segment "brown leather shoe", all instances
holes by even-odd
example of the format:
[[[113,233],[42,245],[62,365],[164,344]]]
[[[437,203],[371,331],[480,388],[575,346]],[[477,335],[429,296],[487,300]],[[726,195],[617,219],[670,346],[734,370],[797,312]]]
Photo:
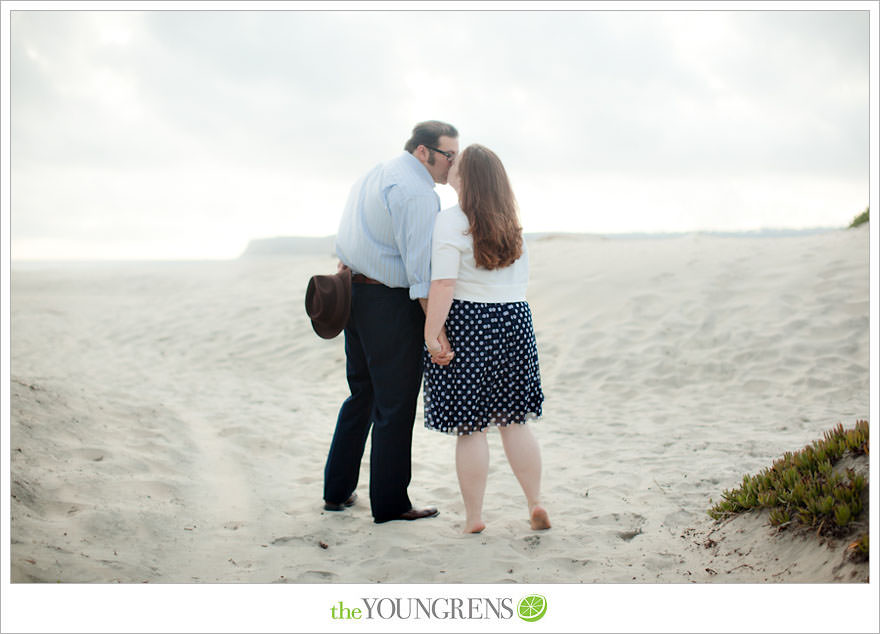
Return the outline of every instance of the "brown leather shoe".
[[[417,509],[413,508],[396,517],[390,518],[386,520],[375,520],[375,523],[382,523],[395,520],[404,520],[411,521],[419,519],[434,517],[438,515],[439,513],[438,509],[434,507],[430,507],[423,509]]]
[[[344,510],[344,508],[353,506],[357,499],[357,493],[353,493],[345,502],[341,503],[337,503],[325,502],[324,509],[328,511],[340,511]]]

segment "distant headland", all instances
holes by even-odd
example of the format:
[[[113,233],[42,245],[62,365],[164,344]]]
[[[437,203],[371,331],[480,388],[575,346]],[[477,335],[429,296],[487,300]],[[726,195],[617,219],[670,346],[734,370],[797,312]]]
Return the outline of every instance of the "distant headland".
[[[752,231],[693,231],[687,232],[599,234],[558,232],[526,233],[525,237],[527,241],[562,238],[626,240],[647,239],[665,239],[678,238],[690,235],[733,238],[772,238],[806,236],[840,230],[834,227],[818,227],[802,229],[764,229]],[[319,237],[278,237],[254,239],[250,241],[240,257],[244,258],[274,256],[311,255],[320,255],[335,256],[335,235]]]
[[[335,256],[335,236],[326,236],[324,237],[277,237],[251,240],[240,257],[282,256],[295,255],[322,255]]]

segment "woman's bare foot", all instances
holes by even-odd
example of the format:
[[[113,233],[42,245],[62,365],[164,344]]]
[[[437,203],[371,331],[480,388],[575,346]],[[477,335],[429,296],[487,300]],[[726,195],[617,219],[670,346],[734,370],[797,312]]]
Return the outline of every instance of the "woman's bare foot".
[[[481,521],[477,521],[472,524],[466,524],[465,528],[463,532],[466,534],[473,534],[482,532],[486,527],[485,523]]]
[[[551,528],[551,525],[547,511],[541,505],[537,504],[530,509],[530,525],[533,530],[545,530]]]

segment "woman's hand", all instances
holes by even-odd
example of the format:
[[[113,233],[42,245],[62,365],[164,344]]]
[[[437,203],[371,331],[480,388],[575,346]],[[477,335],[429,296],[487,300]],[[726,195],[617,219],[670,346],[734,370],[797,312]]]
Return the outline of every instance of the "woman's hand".
[[[424,331],[425,343],[431,355],[431,361],[439,365],[447,365],[452,360],[454,353],[446,335],[445,324],[453,299],[456,281],[450,278],[433,280],[430,287],[426,310],[426,317]]]
[[[444,366],[449,364],[454,356],[454,353],[449,342],[444,329],[437,338],[430,340],[426,340],[426,346],[431,356],[431,361],[438,365]]]

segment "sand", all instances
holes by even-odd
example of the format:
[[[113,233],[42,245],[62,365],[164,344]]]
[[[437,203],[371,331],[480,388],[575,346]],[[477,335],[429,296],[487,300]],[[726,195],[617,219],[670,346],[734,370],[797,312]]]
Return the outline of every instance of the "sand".
[[[357,505],[341,514],[322,511],[322,470],[339,405],[346,396],[342,337],[327,342],[313,334],[302,305],[308,276],[336,270],[331,254],[249,258],[217,262],[13,264],[11,276],[11,576],[12,582],[135,583],[577,584],[866,582],[869,565],[848,563],[842,545],[773,531],[763,517],[752,515],[719,524],[706,516],[711,501],[787,452],[800,449],[837,424],[869,419],[869,233],[866,227],[811,235],[767,238],[690,235],[664,239],[610,239],[582,236],[550,236],[532,241],[530,294],[546,398],[543,418],[533,425],[544,455],[544,500],[554,527],[548,531],[531,531],[524,499],[493,432],[483,534],[462,536],[463,510],[453,466],[454,438],[424,429],[421,406],[415,425],[411,497],[416,505],[437,505],[441,515],[429,520],[373,525],[368,507],[368,451],[364,461]]]

